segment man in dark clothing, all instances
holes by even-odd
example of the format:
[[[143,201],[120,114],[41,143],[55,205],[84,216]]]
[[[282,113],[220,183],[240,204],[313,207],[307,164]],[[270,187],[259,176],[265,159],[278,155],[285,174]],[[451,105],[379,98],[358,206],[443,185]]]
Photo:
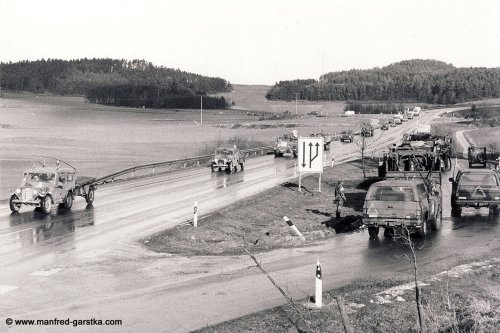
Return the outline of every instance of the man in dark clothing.
[[[339,180],[337,185],[335,188],[335,197],[334,201],[336,204],[336,217],[339,218],[341,217],[341,210],[344,205],[346,198],[344,193],[343,182],[342,180]]]

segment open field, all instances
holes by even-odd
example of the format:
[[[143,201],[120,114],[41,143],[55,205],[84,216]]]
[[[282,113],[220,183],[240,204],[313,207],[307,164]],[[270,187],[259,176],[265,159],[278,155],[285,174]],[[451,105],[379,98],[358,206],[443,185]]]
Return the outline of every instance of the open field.
[[[295,101],[270,101],[265,98],[265,96],[270,86],[260,85],[233,85],[233,92],[217,94],[217,96],[224,96],[229,102],[234,101],[233,109],[259,111],[281,113],[287,110],[295,115],[296,105]],[[297,114],[306,114],[315,111],[321,112],[326,115],[336,115],[343,112],[345,104],[344,102],[338,102],[320,101],[316,102],[310,101],[297,101]]]
[[[32,165],[35,156],[49,156],[59,158],[75,166],[80,175],[98,177],[135,165],[172,160],[196,156],[208,145],[237,137],[243,140],[258,141],[271,146],[279,135],[290,132],[292,127],[305,135],[322,131],[332,133],[337,133],[346,128],[357,130],[360,122],[369,121],[378,117],[340,117],[332,115],[328,117],[318,117],[306,115],[304,110],[300,109],[298,119],[258,121],[258,116],[247,115],[247,111],[235,110],[203,110],[203,126],[197,126],[200,122],[200,110],[155,110],[120,107],[112,107],[88,103],[81,97],[68,97],[4,92],[4,96],[0,101],[0,168],[2,176],[0,180],[0,200],[8,197],[9,191],[19,185],[21,173]]]

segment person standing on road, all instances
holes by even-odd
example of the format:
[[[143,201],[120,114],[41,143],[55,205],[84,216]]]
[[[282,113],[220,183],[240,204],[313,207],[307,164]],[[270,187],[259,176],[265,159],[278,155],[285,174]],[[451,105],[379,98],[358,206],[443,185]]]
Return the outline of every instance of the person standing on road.
[[[341,217],[341,211],[346,199],[344,191],[343,182],[342,180],[339,180],[337,185],[335,188],[335,197],[334,201],[336,204],[336,217],[339,218]]]

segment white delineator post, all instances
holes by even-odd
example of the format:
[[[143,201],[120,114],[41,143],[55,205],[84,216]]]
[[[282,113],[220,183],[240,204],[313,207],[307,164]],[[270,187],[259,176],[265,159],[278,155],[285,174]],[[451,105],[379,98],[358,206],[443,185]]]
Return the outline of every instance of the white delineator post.
[[[318,257],[317,261],[316,272],[316,276],[315,295],[315,303],[317,307],[321,308],[322,306],[322,275],[321,266]]]
[[[198,204],[196,200],[193,205],[193,213],[194,215],[193,220],[193,224],[196,228],[197,227],[198,211]]]
[[[335,166],[334,165],[335,156],[333,155],[332,154],[331,163],[331,167]]]
[[[284,216],[283,219],[291,228],[296,234],[304,240],[305,240],[305,238],[297,228],[290,220],[287,216]]]

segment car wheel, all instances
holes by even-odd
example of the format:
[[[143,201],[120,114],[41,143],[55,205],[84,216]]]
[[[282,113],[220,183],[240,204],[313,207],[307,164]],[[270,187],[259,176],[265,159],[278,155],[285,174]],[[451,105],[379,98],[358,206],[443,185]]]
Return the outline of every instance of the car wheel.
[[[18,212],[20,210],[21,204],[17,203],[15,203],[12,201],[17,199],[17,197],[16,195],[12,195],[10,199],[10,208],[12,212]]]
[[[388,227],[384,228],[384,236],[389,237],[393,237],[395,233],[395,231],[393,227]]]
[[[232,163],[229,163],[227,166],[226,172],[227,171],[229,173],[231,173],[233,169],[233,167]]]
[[[87,204],[91,204],[93,203],[95,194],[94,193],[94,187],[90,187],[86,196],[85,197]]]
[[[491,209],[492,215],[497,216],[499,215],[499,206],[497,205],[493,205],[495,206],[491,206]]]
[[[379,233],[379,227],[368,227],[368,232],[370,237],[377,237]]]
[[[417,236],[420,237],[425,237],[427,234],[427,221],[424,221],[422,224],[421,228],[419,229],[417,229]]]
[[[215,166],[214,164],[211,164],[211,171],[214,172],[216,167]]]
[[[240,163],[240,170],[244,170],[244,163],[242,163],[244,162]]]
[[[41,209],[45,214],[49,214],[51,212],[52,208],[52,198],[48,195],[47,195],[41,199]]]
[[[69,192],[66,197],[64,203],[64,208],[67,209],[71,209],[73,202],[73,194],[70,192]]]

